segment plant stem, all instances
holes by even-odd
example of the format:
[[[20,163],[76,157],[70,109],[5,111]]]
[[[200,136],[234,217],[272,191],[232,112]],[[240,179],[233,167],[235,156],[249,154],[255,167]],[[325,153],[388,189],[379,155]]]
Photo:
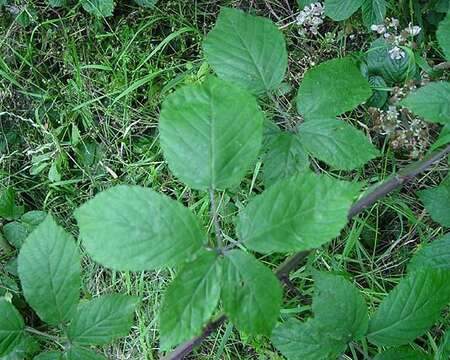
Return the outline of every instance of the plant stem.
[[[439,151],[433,153],[423,160],[410,165],[403,169],[369,193],[353,204],[349,211],[348,216],[349,220],[380,199],[387,195],[392,191],[404,185],[415,177],[429,168],[435,163],[441,160],[450,153],[450,145]],[[162,360],[181,360],[186,356],[197,346],[201,344],[203,340],[220,327],[227,319],[226,315],[222,314],[218,319],[208,324],[201,335],[190,340],[180,345],[170,354],[164,357]],[[288,280],[289,273],[297,268],[312,251],[302,251],[293,255],[280,265],[276,272],[276,276],[284,283],[287,278]]]
[[[62,338],[45,333],[28,326],[24,328],[26,329],[25,330],[30,333],[38,336],[50,339],[54,341],[58,344],[62,346],[60,343],[61,339]]]
[[[218,217],[218,210],[216,206],[215,196],[213,188],[209,190],[210,200],[210,208],[211,216],[213,220],[215,228],[215,233],[218,247],[222,252],[223,250],[223,242],[221,229],[220,224]]]

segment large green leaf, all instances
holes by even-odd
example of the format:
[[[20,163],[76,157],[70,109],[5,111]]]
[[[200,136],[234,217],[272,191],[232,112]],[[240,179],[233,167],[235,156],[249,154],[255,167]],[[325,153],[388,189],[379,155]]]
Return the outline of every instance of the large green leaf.
[[[386,0],[363,0],[362,7],[363,21],[365,25],[369,28],[373,25],[383,24],[386,13]]]
[[[307,118],[332,117],[353,109],[371,96],[371,91],[369,83],[363,76],[351,58],[341,58],[327,61],[311,69],[306,72],[299,88],[296,100],[297,108],[298,112]]]
[[[348,18],[353,14],[362,6],[363,0],[325,0],[325,15],[336,21],[340,21],[344,20]]]
[[[312,119],[303,123],[299,127],[299,134],[300,142],[311,155],[328,164],[337,169],[350,170],[363,166],[368,161],[379,155],[379,151],[375,148],[363,133],[344,121],[333,118]]]
[[[359,185],[333,179],[325,175],[318,175],[309,172],[278,182],[263,193],[252,199],[247,206],[240,214],[238,222],[238,233],[241,240],[245,242],[246,246],[254,250],[265,253],[276,251],[281,252],[306,250],[318,247],[336,237],[347,222],[347,214],[353,199],[359,189]]]
[[[114,5],[114,0],[82,0],[82,5],[83,9],[92,15],[98,17],[108,17],[113,15],[114,8],[115,4]]]
[[[64,356],[63,360],[106,360],[106,358],[102,355],[96,353],[96,352],[77,346],[71,346],[70,348]]]
[[[209,189],[224,189],[238,185],[256,158],[261,147],[263,128],[263,114],[257,104],[256,99],[246,91],[211,76],[207,78],[203,84],[186,86],[169,96],[164,103],[161,113],[159,125],[162,148],[166,159],[172,172],[191,188],[204,190]]]
[[[275,89],[282,83],[287,67],[287,52],[284,37],[275,25],[267,18],[249,15],[237,9],[222,8],[215,26],[208,35],[204,43],[204,50],[207,61],[218,75],[225,80],[232,82],[251,91],[256,94],[261,94]]]
[[[77,312],[73,318],[68,330],[68,336],[72,343],[83,345],[103,345],[128,334],[133,323],[133,317],[136,306],[140,302],[138,297],[115,294],[113,295],[105,295],[90,301],[81,303],[78,307]]]
[[[0,298],[0,356],[4,356],[8,354],[13,351],[15,347],[19,344],[23,336],[24,324],[23,318],[14,306],[4,298]]]
[[[333,335],[333,338],[341,340],[346,343],[362,338],[367,332],[369,320],[367,306],[364,300],[356,286],[341,276],[323,272],[315,274],[315,292],[312,307],[314,313],[315,321],[323,328]]]
[[[405,53],[404,57],[400,59],[392,59],[389,54],[389,50],[392,49],[392,45],[388,44],[383,38],[379,38],[372,43],[370,48],[367,52],[367,62],[369,74],[382,76],[385,81],[389,84],[403,83],[407,80],[412,78],[416,71],[414,55],[411,50],[404,49]]]
[[[370,321],[368,337],[369,341],[380,346],[394,346],[407,344],[426,332],[428,328],[434,324],[439,317],[442,310],[450,301],[450,289],[449,272],[444,270],[428,269],[412,272],[397,285],[388,295],[383,301],[378,309]]]
[[[79,299],[80,287],[80,257],[77,246],[72,236],[57,224],[50,215],[30,234],[21,249],[18,258],[18,271],[24,295],[27,301],[43,321],[53,325],[69,320],[74,313]]]
[[[450,60],[450,12],[448,12],[445,18],[439,24],[439,26],[437,30],[436,35],[438,42],[444,53],[445,57],[449,62]]]
[[[385,351],[375,356],[374,360],[431,360],[432,358],[427,354],[421,351],[410,348],[411,347],[406,347],[393,348]]]
[[[336,359],[345,350],[347,345],[344,342],[334,339],[321,328],[315,320],[311,319],[305,323],[299,321],[294,319],[290,319],[281,325],[276,327],[272,334],[271,340],[275,347],[289,360],[325,360]]]
[[[434,241],[420,249],[413,257],[408,265],[408,269],[411,271],[419,270],[423,268],[445,269],[450,270],[450,233],[449,233]]]
[[[275,276],[271,271],[252,256],[240,250],[233,250],[225,254],[222,291],[221,297],[225,311],[235,326],[240,330],[248,334],[262,334],[269,335],[276,323],[280,310],[282,298],[282,290],[279,282]]]
[[[420,199],[429,213],[432,219],[437,222],[446,227],[450,227],[450,177],[448,177],[437,187],[427,189],[419,191],[418,194]]]
[[[309,166],[308,156],[301,144],[298,137],[291,133],[283,132],[275,137],[273,141],[269,144],[267,153],[265,154],[263,162],[264,166],[263,175],[264,186],[269,187],[278,181],[292,176],[306,170]]]
[[[433,82],[409,94],[407,98],[400,102],[400,105],[406,107],[417,115],[423,117],[426,121],[444,124],[450,123],[450,83],[441,81],[442,82]]]
[[[200,334],[203,327],[212,315],[218,303],[220,294],[221,270],[221,266],[217,254],[210,252],[205,252],[194,261],[184,266],[179,272],[177,276],[171,283],[167,289],[161,309],[160,322],[160,338],[162,350],[168,350],[173,346]]]
[[[78,209],[75,213],[80,229],[80,236],[86,249],[92,258],[103,265],[118,270],[127,270],[138,271],[154,269],[181,264],[199,251],[206,237],[197,220],[190,210],[166,196],[144,187],[120,185],[103,191]]]

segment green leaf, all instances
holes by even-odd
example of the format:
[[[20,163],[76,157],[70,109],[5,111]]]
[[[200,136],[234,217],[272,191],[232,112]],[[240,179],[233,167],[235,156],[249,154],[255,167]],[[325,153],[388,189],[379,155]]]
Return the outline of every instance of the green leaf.
[[[440,183],[440,186],[419,191],[418,190],[418,195],[433,220],[446,227],[450,227],[450,210],[449,212],[450,204],[450,177],[448,177]]]
[[[340,21],[344,20],[348,18],[360,8],[364,0],[325,0],[325,15],[336,21]]]
[[[33,358],[33,360],[63,360],[64,358],[63,356],[64,354],[60,352],[56,351],[51,351],[47,352],[44,352]]]
[[[424,269],[410,274],[402,280],[388,295],[383,301],[378,309],[370,321],[368,337],[369,341],[379,346],[395,346],[407,344],[426,332],[429,327],[433,325],[440,316],[441,311],[450,302],[450,290],[449,271],[430,269]]]
[[[182,342],[200,334],[203,327],[212,315],[218,303],[220,294],[221,267],[216,253],[210,252],[204,252],[194,261],[184,266],[179,272],[176,277],[170,284],[166,291],[161,310],[160,319],[160,332],[161,350],[167,350],[174,346]]]
[[[252,256],[240,250],[233,250],[226,253],[224,265],[222,291],[221,297],[226,314],[229,316],[233,324],[240,330],[248,334],[260,334],[269,335],[276,323],[280,310],[282,299],[282,290],[279,282],[275,276],[271,271]]]
[[[449,11],[444,19],[439,24],[439,26],[437,30],[436,35],[438,42],[444,53],[444,55],[447,61],[450,61],[450,13]]]
[[[203,84],[186,86],[169,96],[163,105],[159,124],[161,144],[165,157],[172,172],[191,188],[203,190],[212,189],[225,189],[238,185],[250,167],[256,160],[261,146],[263,129],[263,114],[257,104],[256,99],[246,91],[229,84],[215,77],[208,77]]]
[[[347,343],[353,340],[359,340],[366,334],[369,321],[367,305],[356,286],[341,276],[323,272],[315,274],[315,292],[312,307],[315,317],[315,321],[323,328],[333,335],[333,338],[340,340]]]
[[[53,325],[70,320],[75,311],[79,299],[80,285],[80,256],[73,238],[61,227],[57,225],[53,218],[49,215],[31,234],[22,246],[18,259],[18,269],[24,295],[27,301],[43,321]]]
[[[400,102],[400,105],[406,107],[417,115],[423,117],[426,121],[444,124],[450,123],[450,82],[434,82],[422,87],[408,95],[405,99]]]
[[[362,7],[363,21],[365,26],[369,28],[373,25],[383,24],[386,14],[386,0],[363,0]]]
[[[298,137],[290,133],[282,132],[277,135],[274,140],[270,142],[268,150],[264,157],[263,164],[264,164],[263,181],[265,186],[268,187],[280,180],[287,178],[306,170],[309,166],[308,156],[301,144]]]
[[[40,211],[32,210],[34,211],[29,211],[22,215],[21,220],[22,223],[27,229],[30,233],[33,230],[47,217],[47,213],[44,211]]]
[[[16,221],[13,221],[3,226],[3,233],[6,239],[10,244],[19,249],[23,244],[29,233],[26,227],[20,223]]]
[[[327,119],[312,119],[303,123],[299,127],[299,138],[301,143],[308,152],[313,156],[337,169],[350,170],[363,166],[367,162],[375,157],[379,156],[379,151],[375,148],[364,134],[351,125],[342,120],[331,118]]]
[[[282,83],[287,67],[287,53],[285,41],[282,33],[269,19],[262,17],[249,15],[240,10],[228,8],[222,8],[215,26],[209,33],[204,43],[204,50],[207,61],[219,77],[249,90],[256,94],[262,94],[275,89]]]
[[[294,319],[290,319],[281,325],[277,326],[272,334],[271,340],[275,347],[289,360],[324,360],[335,359],[345,350],[347,346],[344,342],[334,339],[321,329],[317,322],[312,319],[304,323]]]
[[[370,48],[367,52],[367,60],[368,70],[370,75],[380,75],[389,85],[393,84],[402,83],[413,77],[416,71],[416,67],[414,55],[411,50],[404,48],[405,53],[405,57],[398,59],[392,59],[389,54],[389,50],[392,49],[392,45],[388,44],[384,39],[380,38],[373,42]]]
[[[388,86],[382,77],[376,75],[369,77],[369,82],[372,87],[373,93],[369,100],[367,102],[367,106],[375,107],[378,108],[382,108],[387,101],[388,97],[389,91],[385,90],[379,90],[376,88],[387,89]]]
[[[134,0],[138,5],[147,8],[152,8],[156,5],[157,1],[158,0]]]
[[[116,339],[127,335],[129,332],[133,323],[134,310],[139,302],[139,298],[125,295],[114,294],[112,295],[105,295],[90,301],[81,303],[78,307],[77,312],[74,316],[68,330],[68,336],[71,342],[80,345],[103,345],[111,342]]]
[[[141,271],[173,266],[183,263],[198,252],[206,238],[206,234],[201,228],[195,215],[188,209],[176,201],[145,187],[120,185],[101,192],[74,212],[80,229],[80,236],[87,251],[93,259],[103,265],[116,270],[130,271]]]
[[[86,349],[82,347],[75,346],[71,346],[67,353],[64,356],[64,360],[106,360],[106,358],[102,355],[97,354],[93,351]]]
[[[426,245],[417,252],[413,257],[410,262],[408,266],[408,271],[414,271],[419,270],[423,268],[444,269],[450,270],[450,233],[441,237]]]
[[[298,251],[316,248],[336,237],[347,222],[347,215],[353,198],[359,190],[359,185],[333,179],[325,175],[318,175],[308,172],[300,175],[280,181],[250,201],[248,205],[240,214],[238,222],[238,231],[239,237],[249,248],[262,253]]]
[[[0,357],[1,360],[21,360],[33,358],[33,360],[37,358],[32,356],[40,351],[40,345],[38,341],[33,337],[24,332],[21,340],[19,344],[15,347],[13,351],[8,354],[8,355]]]
[[[307,71],[300,86],[296,100],[297,108],[298,112],[307,118],[328,117],[333,117],[354,109],[357,106],[369,98],[372,93],[368,82],[362,75],[352,59],[348,58],[328,60],[327,61]]]
[[[108,17],[113,15],[114,8],[115,4],[114,5],[114,0],[82,0],[82,6],[85,11],[96,17]]]
[[[449,143],[450,143],[450,123],[447,123],[442,129],[437,140],[430,146],[429,152],[435,151],[437,149]]]
[[[24,212],[24,206],[17,206],[15,202],[16,194],[13,188],[10,187],[3,190],[0,196],[0,217],[7,219],[16,219],[20,217]]]
[[[297,0],[297,3],[301,11],[305,6],[306,6],[311,4],[317,2],[317,0]]]
[[[393,348],[383,352],[375,356],[374,360],[431,360],[431,357],[427,354],[421,351],[410,348],[411,347],[406,347]]]
[[[15,347],[19,344],[23,336],[24,324],[23,318],[14,306],[4,298],[0,298],[0,356],[4,356],[8,354],[13,351]]]

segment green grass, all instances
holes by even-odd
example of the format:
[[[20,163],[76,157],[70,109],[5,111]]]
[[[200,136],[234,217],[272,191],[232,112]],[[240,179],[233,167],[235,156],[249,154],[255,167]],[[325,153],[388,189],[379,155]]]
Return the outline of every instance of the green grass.
[[[0,11],[0,187],[11,186],[17,190],[27,210],[38,209],[52,212],[62,224],[76,235],[77,229],[72,214],[75,208],[103,189],[119,183],[136,184],[151,187],[183,202],[199,215],[205,227],[211,228],[208,195],[188,189],[169,172],[159,147],[157,128],[159,106],[167,95],[182,84],[195,83],[210,71],[202,56],[201,41],[214,22],[220,3],[203,0],[192,2],[172,0],[162,2],[155,10],[141,10],[128,1],[121,2],[113,18],[94,20],[77,6],[69,10],[51,9],[40,1],[23,1],[19,3],[35,3],[37,21],[24,28],[14,22],[4,9]],[[449,165],[441,164],[402,191],[382,201],[350,223],[340,238],[313,253],[306,264],[293,273],[291,279],[302,291],[288,294],[281,314],[297,314],[300,318],[309,315],[312,291],[311,270],[315,268],[344,273],[356,280],[371,307],[375,307],[402,276],[407,261],[420,245],[443,233],[443,229],[431,221],[414,194],[414,189],[434,186],[445,175]],[[109,359],[158,359],[158,313],[164,289],[174,276],[173,271],[158,271],[134,274],[111,272],[83,257],[83,296],[87,298],[114,291],[137,295],[143,298],[131,335],[102,351]],[[333,36],[304,39],[293,25],[284,29],[290,52],[288,81],[294,89],[278,96],[283,111],[269,101],[263,106],[268,116],[281,125],[287,112],[298,122],[291,100],[305,71],[313,65],[330,58],[346,55],[369,45],[370,37],[359,33],[365,31],[356,17],[344,25],[328,22],[324,28]],[[191,359],[280,359],[266,338],[241,335],[229,324],[208,339]],[[218,201],[223,228],[233,237],[233,220],[236,213],[253,196],[262,190],[260,162],[239,188],[221,193]],[[374,139],[383,151],[383,156],[359,171],[334,175],[373,183],[381,180],[408,162],[396,157],[381,137]],[[272,0],[252,2],[255,13],[270,17],[281,26],[292,21],[297,8],[293,1]],[[450,326],[448,316],[416,342],[428,351],[435,349],[444,330]],[[366,343],[361,350],[354,345],[342,359],[363,359],[361,352],[373,355],[376,349]],[[367,124],[368,114],[358,110],[347,119],[355,124]],[[268,256],[263,259],[272,269],[283,261],[283,256]],[[236,6],[247,2],[221,1],[220,5]],[[1,272],[8,258],[0,255]],[[350,33],[357,34],[355,41],[347,41]],[[393,1],[390,12],[397,17]],[[327,171],[320,163],[316,168]]]

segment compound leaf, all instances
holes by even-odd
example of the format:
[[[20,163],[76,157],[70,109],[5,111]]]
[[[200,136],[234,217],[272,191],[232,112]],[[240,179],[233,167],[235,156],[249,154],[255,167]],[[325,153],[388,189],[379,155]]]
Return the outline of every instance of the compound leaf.
[[[263,160],[264,168],[263,176],[264,186],[269,187],[278,181],[292,176],[299,173],[303,170],[306,170],[309,166],[308,156],[301,144],[298,137],[291,133],[281,132],[273,139],[268,146],[268,150]]]
[[[299,88],[296,100],[297,108],[298,112],[307,118],[332,117],[339,115],[354,108],[369,98],[372,92],[369,83],[363,76],[351,58],[341,58],[327,61],[307,71]]]
[[[160,314],[160,324],[161,350],[168,350],[173,346],[200,334],[203,327],[212,315],[218,303],[220,294],[221,267],[217,254],[212,252],[204,252],[194,261],[184,266],[179,272],[176,277],[170,284],[166,291]]]
[[[418,195],[433,220],[446,227],[450,227],[450,177],[442,182],[438,187],[422,190],[418,192]]]
[[[431,357],[427,354],[421,351],[410,348],[405,346],[406,347],[393,348],[385,351],[375,356],[373,360],[431,360]]]
[[[282,298],[282,290],[279,282],[275,276],[271,271],[252,256],[240,250],[233,250],[225,254],[225,259],[223,273],[222,298],[224,309],[227,314],[235,326],[240,330],[248,334],[262,334],[269,335],[276,323],[280,310]]]
[[[386,14],[386,0],[363,0],[362,7],[363,21],[365,26],[369,28],[373,25],[383,24]]]
[[[328,119],[312,119],[303,123],[299,127],[299,138],[301,143],[309,153],[313,156],[337,169],[350,170],[360,167],[370,160],[378,156],[379,152],[372,144],[364,134],[351,125],[342,120],[332,118]]]
[[[68,330],[68,337],[73,343],[81,345],[103,345],[111,342],[119,337],[126,336],[129,332],[133,323],[133,317],[136,306],[139,302],[139,298],[131,296],[116,294],[111,295],[105,295],[90,301],[81,303],[78,307],[77,312],[73,318]]]
[[[215,26],[208,35],[204,43],[204,51],[207,60],[219,77],[247,89],[256,94],[261,94],[275,89],[282,83],[287,67],[287,52],[284,37],[278,28],[267,18],[249,15],[240,10],[228,8],[222,8]]]
[[[207,78],[203,84],[186,86],[169,96],[163,105],[159,125],[162,148],[166,159],[172,172],[191,188],[203,190],[212,189],[224,189],[238,185],[252,164],[256,159],[261,146],[263,130],[263,114],[259,108],[255,98],[246,91],[229,84],[213,76]]]
[[[425,333],[429,327],[433,325],[439,317],[442,310],[449,302],[450,298],[450,289],[449,272],[444,270],[428,269],[412,272],[399,283],[388,295],[383,301],[369,323],[369,330],[368,337],[369,341],[379,346],[395,346],[404,345],[412,341],[417,337]]]
[[[360,8],[364,0],[325,0],[325,15],[336,21],[340,21],[344,20],[348,18]]]
[[[446,234],[420,249],[413,257],[410,262],[408,266],[408,270],[411,271],[419,270],[425,268],[441,269],[445,269],[450,270],[450,234]]]
[[[444,124],[450,123],[450,83],[441,81],[439,82],[433,82],[428,84],[409,94],[405,99],[400,102],[400,105],[406,107],[417,115],[423,117],[426,121]]]
[[[20,342],[22,338],[23,334],[24,326],[24,322],[22,317],[15,307],[8,301],[4,298],[0,298],[0,355],[1,357],[5,356],[14,350],[14,349]]]
[[[438,42],[444,53],[445,57],[449,62],[450,60],[450,12],[448,12],[445,18],[439,24],[438,31],[437,29],[436,35]]]
[[[113,15],[114,8],[115,4],[114,5],[114,0],[82,0],[82,6],[85,11],[96,17],[108,17]]]
[[[345,350],[347,345],[343,342],[335,339],[328,334],[312,319],[304,323],[294,319],[290,319],[281,325],[276,327],[272,334],[271,340],[275,347],[289,360],[324,360],[335,359]]]
[[[93,259],[103,265],[116,270],[123,270],[140,271],[181,264],[199,251],[206,236],[193,213],[175,200],[144,187],[119,185],[102,192],[80,207],[75,213],[80,230],[80,236],[87,251]]]
[[[30,235],[22,246],[18,258],[18,271],[24,295],[27,301],[43,321],[53,325],[69,320],[75,311],[78,302],[81,282],[80,277],[80,256],[73,237],[61,227],[57,225],[53,218],[49,215]]]
[[[341,340],[346,343],[362,338],[367,332],[369,320],[367,306],[364,300],[356,286],[341,276],[323,272],[315,274],[315,292],[312,307],[316,322],[323,328],[334,335],[333,338]]]
[[[240,239],[251,249],[264,253],[275,251],[279,252],[298,251],[316,248],[336,237],[347,222],[347,214],[353,198],[359,190],[359,185],[337,180],[324,175],[317,175],[310,172],[280,181],[250,201],[248,205],[240,214],[237,226]]]

